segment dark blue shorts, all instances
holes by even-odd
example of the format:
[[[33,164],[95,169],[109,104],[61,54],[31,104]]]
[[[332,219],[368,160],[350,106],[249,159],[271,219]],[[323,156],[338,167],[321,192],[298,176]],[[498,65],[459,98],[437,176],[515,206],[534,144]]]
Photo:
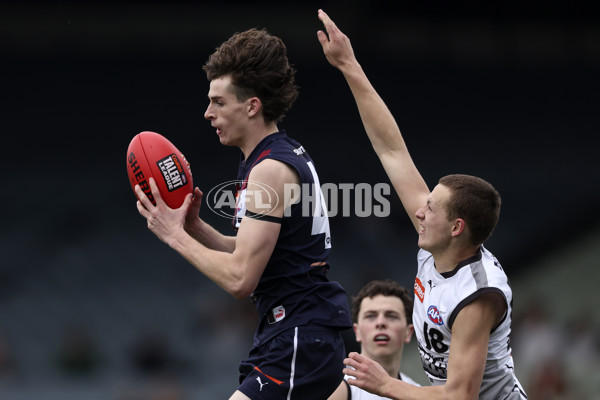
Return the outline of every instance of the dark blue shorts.
[[[240,385],[237,389],[253,400],[314,400],[327,399],[343,379],[343,361],[346,355],[344,343],[340,331],[322,327],[308,326],[301,326],[283,332],[268,343],[251,349],[248,359],[242,361],[239,368],[240,374]]]

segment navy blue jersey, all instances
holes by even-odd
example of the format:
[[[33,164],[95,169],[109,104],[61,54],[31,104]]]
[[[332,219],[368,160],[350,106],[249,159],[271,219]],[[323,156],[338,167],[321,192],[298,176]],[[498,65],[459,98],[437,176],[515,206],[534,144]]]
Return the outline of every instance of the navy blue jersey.
[[[314,325],[342,329],[350,328],[352,324],[349,311],[347,295],[339,283],[331,281],[326,277],[329,267],[327,261],[331,246],[328,217],[317,174],[311,159],[303,147],[285,134],[283,130],[266,137],[259,143],[247,159],[242,158],[238,174],[239,185],[236,197],[241,200],[236,208],[234,224],[237,229],[246,214],[244,201],[247,180],[252,168],[266,159],[278,160],[289,165],[298,173],[301,185],[285,190],[300,190],[300,199],[285,211],[281,222],[281,230],[276,245],[256,288],[251,297],[257,308],[260,321],[254,339],[254,347],[264,343],[279,333],[290,328],[305,325]]]

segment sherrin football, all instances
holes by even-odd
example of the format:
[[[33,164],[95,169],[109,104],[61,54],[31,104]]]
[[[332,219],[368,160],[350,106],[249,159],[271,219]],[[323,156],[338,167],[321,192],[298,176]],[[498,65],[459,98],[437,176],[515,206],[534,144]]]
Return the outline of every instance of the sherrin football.
[[[189,164],[182,153],[165,137],[155,132],[143,131],[135,136],[130,143],[127,152],[127,167],[128,175],[132,189],[138,184],[154,205],[156,205],[149,183],[149,178],[153,176],[158,187],[161,197],[170,208],[180,208],[187,194],[193,191],[192,173]]]

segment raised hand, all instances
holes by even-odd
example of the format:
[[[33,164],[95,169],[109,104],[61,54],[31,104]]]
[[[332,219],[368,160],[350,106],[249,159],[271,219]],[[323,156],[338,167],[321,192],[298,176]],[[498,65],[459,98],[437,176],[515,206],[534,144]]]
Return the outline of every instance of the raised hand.
[[[320,30],[317,33],[318,39],[322,46],[325,55],[330,64],[344,72],[345,68],[352,65],[357,64],[357,61],[352,47],[349,38],[343,33],[323,10],[319,9],[318,14],[318,18],[322,21],[327,33]]]

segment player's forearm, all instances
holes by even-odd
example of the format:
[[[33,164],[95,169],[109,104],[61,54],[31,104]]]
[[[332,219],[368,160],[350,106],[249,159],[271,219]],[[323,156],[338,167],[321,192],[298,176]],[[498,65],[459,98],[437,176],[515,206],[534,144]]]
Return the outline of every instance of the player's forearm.
[[[252,288],[249,288],[248,277],[245,271],[243,263],[238,262],[232,253],[210,249],[183,231],[171,239],[168,244],[172,248],[197,269],[228,293],[234,297],[239,299],[248,296]]]
[[[408,158],[408,152],[399,128],[393,116],[383,100],[372,85],[358,62],[344,68],[342,72],[350,88],[357,105],[365,130],[376,152],[380,156],[389,152],[405,152]]]
[[[418,220],[414,219],[414,214],[424,203],[429,191],[428,187],[414,164],[398,126],[394,118],[382,99],[375,90],[358,64],[351,68],[346,68],[343,72],[356,101],[363,124],[374,149],[414,225],[418,230]]]
[[[415,386],[391,377],[380,389],[378,394],[383,397],[398,400],[420,400],[424,399],[439,400],[477,400],[479,393],[479,385],[472,387],[468,390],[464,384],[452,386],[447,384],[434,386]]]
[[[448,400],[447,394],[444,386],[422,386],[424,387],[415,386],[411,384],[391,377],[381,388],[379,395],[386,398],[397,400],[420,400],[424,399],[441,400]]]
[[[233,236],[227,236],[220,233],[211,226],[198,218],[198,222],[193,225],[193,227],[186,227],[186,232],[193,238],[209,249],[223,252],[232,253],[235,249],[235,242],[236,238]]]

